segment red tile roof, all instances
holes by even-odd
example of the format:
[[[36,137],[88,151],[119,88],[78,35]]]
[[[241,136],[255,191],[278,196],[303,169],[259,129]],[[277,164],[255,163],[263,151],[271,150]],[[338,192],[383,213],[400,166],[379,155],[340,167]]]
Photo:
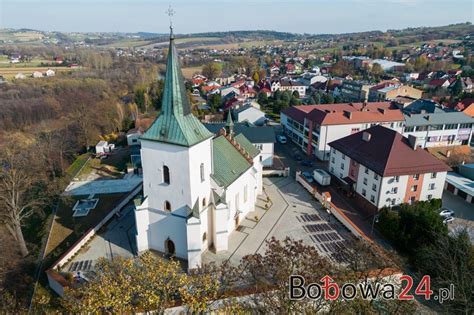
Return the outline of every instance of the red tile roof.
[[[345,137],[329,143],[330,147],[334,148],[380,175],[384,177],[419,174],[449,171],[450,167],[432,155],[427,151],[421,148],[413,149],[408,140],[400,134],[393,130],[379,125],[368,129]],[[366,142],[363,138],[364,133],[370,134],[370,139]]]
[[[403,121],[404,117],[401,111],[397,108],[393,107],[390,102],[371,102],[367,103],[343,103],[337,104],[309,105],[297,106],[289,108],[283,111],[283,113],[302,123],[305,118],[310,120],[320,125],[338,125],[345,124],[368,123],[384,122]]]

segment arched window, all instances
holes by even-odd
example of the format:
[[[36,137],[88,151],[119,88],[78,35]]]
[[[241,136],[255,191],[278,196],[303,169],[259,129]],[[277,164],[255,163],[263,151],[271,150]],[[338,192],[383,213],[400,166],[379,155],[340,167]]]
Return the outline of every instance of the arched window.
[[[169,169],[165,164],[163,167],[163,182],[167,184],[170,184],[170,176]]]
[[[205,207],[206,205],[206,198],[203,198],[202,202],[202,206]]]
[[[202,242],[205,242],[207,239],[207,234],[208,233],[204,232],[202,238]]]
[[[201,182],[204,182],[205,180],[204,168],[204,164],[202,163],[201,162],[200,169]]]
[[[165,201],[164,207],[166,211],[171,211],[171,205],[169,201]]]

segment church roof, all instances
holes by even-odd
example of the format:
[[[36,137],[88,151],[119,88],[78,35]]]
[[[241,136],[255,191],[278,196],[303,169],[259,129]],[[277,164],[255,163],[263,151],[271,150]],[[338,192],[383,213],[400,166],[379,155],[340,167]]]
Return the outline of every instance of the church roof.
[[[227,187],[237,179],[252,166],[250,162],[225,138],[226,137],[222,135],[213,139],[213,167],[214,167],[212,176],[219,186]]]
[[[191,146],[214,136],[204,126],[192,113],[179,62],[177,50],[174,43],[174,37],[171,29],[170,40],[165,78],[161,113],[141,138],[141,139],[168,143],[185,146]]]
[[[234,138],[249,155],[253,158],[257,156],[260,152],[260,150],[258,150],[242,133],[238,135],[234,137]]]

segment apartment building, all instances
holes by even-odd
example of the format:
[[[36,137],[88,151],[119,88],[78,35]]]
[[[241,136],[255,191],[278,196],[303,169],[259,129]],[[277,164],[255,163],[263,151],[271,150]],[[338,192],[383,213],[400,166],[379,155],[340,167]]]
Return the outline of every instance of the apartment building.
[[[329,143],[331,150],[330,156],[329,171],[351,190],[355,192],[356,200],[368,209],[373,210],[400,205],[400,204],[441,198],[447,173],[451,168],[425,150],[416,146],[416,144],[394,130],[380,126],[375,126],[368,129],[345,137]]]
[[[352,80],[344,80],[341,87],[341,95],[344,101],[349,102],[364,102],[368,101],[370,87],[374,86],[364,82]]]
[[[406,85],[394,84],[390,85],[385,86],[380,86],[380,85],[373,87],[369,90],[369,101],[380,101],[393,100],[399,97],[406,97],[414,99],[421,99],[423,91]]]
[[[303,150],[308,155],[314,154],[320,160],[329,160],[330,149],[328,143],[371,127],[375,125],[382,125],[402,133],[404,125],[404,117],[401,111],[389,102],[375,102],[373,103],[349,103],[318,105],[304,105],[291,107],[282,111],[280,119],[288,138]]]
[[[451,146],[462,145],[467,145],[471,142],[474,124],[474,117],[469,116],[462,112],[459,112],[448,108],[444,108],[430,100],[418,100],[403,108],[406,123],[402,134],[407,137],[410,136],[414,137],[417,145],[423,147]]]

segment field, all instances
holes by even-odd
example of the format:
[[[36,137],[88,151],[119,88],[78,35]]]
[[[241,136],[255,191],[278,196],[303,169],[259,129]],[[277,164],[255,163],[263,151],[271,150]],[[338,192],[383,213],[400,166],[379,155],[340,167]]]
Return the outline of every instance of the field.
[[[44,37],[44,35],[40,33],[33,31],[25,31],[19,32],[21,31],[1,30],[0,28],[0,40],[6,41],[17,42],[32,42],[42,40]]]
[[[2,75],[5,79],[9,80],[14,79],[15,75],[19,73],[23,73],[26,77],[31,76],[32,73],[37,71],[41,72],[45,72],[47,70],[52,68],[47,67],[19,67],[1,68],[0,66],[0,75]],[[61,72],[73,71],[70,68],[66,67],[55,67],[51,69],[53,69],[56,73]]]
[[[194,73],[200,73],[202,69],[202,66],[195,66],[197,67],[192,67],[182,68],[182,71],[184,78],[189,79],[191,79]]]

